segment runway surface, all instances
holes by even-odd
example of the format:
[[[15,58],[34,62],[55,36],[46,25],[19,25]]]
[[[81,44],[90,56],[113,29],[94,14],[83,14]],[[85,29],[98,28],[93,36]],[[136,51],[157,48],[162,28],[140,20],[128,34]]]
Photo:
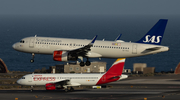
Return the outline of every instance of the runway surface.
[[[66,92],[62,90],[51,91],[41,90],[33,90],[32,92],[29,90],[0,90],[0,100],[15,100],[15,98],[19,100],[64,100],[69,99],[67,100],[73,99],[77,100],[81,99],[92,100],[90,99],[99,100],[108,100],[112,99],[131,100],[145,100],[143,99],[147,98],[147,100],[179,100],[180,96],[180,89],[176,88],[146,88],[137,88],[131,87],[133,88],[123,88],[125,89],[120,88],[114,89],[116,88],[95,89],[88,89],[76,90],[72,92]]]

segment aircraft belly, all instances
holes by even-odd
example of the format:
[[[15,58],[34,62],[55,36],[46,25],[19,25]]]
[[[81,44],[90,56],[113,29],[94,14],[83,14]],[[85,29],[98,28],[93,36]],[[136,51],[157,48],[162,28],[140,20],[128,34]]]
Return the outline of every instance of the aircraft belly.
[[[93,79],[85,79],[73,80],[72,78],[71,82],[74,83],[78,83],[82,85],[95,85],[97,82],[97,80]]]
[[[45,85],[49,82],[38,81],[40,82],[34,82],[34,85]]]
[[[37,81],[33,81],[31,85],[33,84],[34,85],[46,85],[48,83],[54,83],[58,82],[58,80],[54,81],[49,81],[43,80],[45,81],[41,80],[42,81],[38,80],[35,80]]]
[[[25,47],[24,52],[31,53],[37,53],[37,50],[34,48],[28,48],[30,47],[26,48]]]
[[[107,50],[109,49],[105,50],[105,49],[103,50],[93,51],[101,55],[103,56],[101,57],[108,58],[115,58],[128,57],[130,56],[130,51],[126,50],[128,51],[122,50]]]
[[[41,49],[37,51],[39,52],[37,53],[42,54],[53,54],[53,50],[47,49]]]

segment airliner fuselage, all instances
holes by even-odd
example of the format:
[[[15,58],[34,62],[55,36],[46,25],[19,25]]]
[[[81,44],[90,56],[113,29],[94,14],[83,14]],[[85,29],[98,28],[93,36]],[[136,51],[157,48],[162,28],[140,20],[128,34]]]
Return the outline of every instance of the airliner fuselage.
[[[135,43],[121,41],[119,40],[120,36],[114,41],[104,41],[96,40],[97,36],[97,34],[92,40],[80,39],[59,38],[45,37],[28,37],[23,39],[19,42],[14,44],[13,47],[15,50],[23,52],[32,53],[32,57],[34,58],[34,54],[52,54],[55,61],[72,61],[70,60],[76,61],[78,58],[81,59],[80,65],[83,66],[86,64],[83,62],[83,58],[87,58],[86,65],[89,66],[90,64],[90,60],[89,62],[88,58],[124,58],[135,57],[152,54],[167,51],[170,49],[166,46],[160,46],[166,26],[168,20],[164,19],[160,19],[140,40]],[[33,58],[30,62],[34,62]]]
[[[96,40],[93,46],[86,56],[90,58],[97,58],[95,57],[102,58],[122,58],[135,57],[144,55],[153,54],[161,52],[167,51],[170,49],[166,46],[155,45],[138,43],[127,42],[109,41],[104,41]],[[81,39],[73,39],[61,38],[43,37],[28,37],[23,39],[19,42],[14,44],[13,47],[15,50],[28,53],[45,54],[47,54],[52,55],[56,50],[67,51],[67,52],[73,50],[80,48],[88,44],[91,40]],[[150,50],[152,48],[160,48],[156,50]]]

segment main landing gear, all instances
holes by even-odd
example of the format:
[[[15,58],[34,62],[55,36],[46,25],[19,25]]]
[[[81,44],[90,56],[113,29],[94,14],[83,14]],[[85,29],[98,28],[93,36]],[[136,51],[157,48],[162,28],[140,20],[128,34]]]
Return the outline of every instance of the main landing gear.
[[[86,62],[86,66],[90,66],[91,64],[91,62],[87,60]]]
[[[32,59],[30,61],[32,64],[34,62],[34,58],[35,54],[33,52],[32,54]]]
[[[88,57],[86,62],[87,63],[83,62],[83,57],[80,57],[81,60],[80,65],[82,67],[86,65],[86,66],[90,66],[91,64],[91,63],[88,59]]]
[[[72,87],[68,88],[67,86],[64,90],[66,91],[64,92],[69,92],[67,91],[73,92],[74,90],[74,88]]]

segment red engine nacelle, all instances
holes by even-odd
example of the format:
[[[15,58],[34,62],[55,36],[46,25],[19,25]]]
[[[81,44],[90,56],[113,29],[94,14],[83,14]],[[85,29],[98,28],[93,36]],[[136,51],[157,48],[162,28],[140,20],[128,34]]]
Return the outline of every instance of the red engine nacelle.
[[[65,51],[54,51],[53,55],[53,59],[56,61],[68,61],[67,57],[68,55],[69,54]]]
[[[65,51],[54,51],[53,55],[53,59],[56,61],[67,61],[71,60],[75,61],[79,58],[77,56],[73,56],[67,52]]]
[[[56,88],[56,84],[52,83],[47,83],[46,86],[46,90],[55,90]]]

